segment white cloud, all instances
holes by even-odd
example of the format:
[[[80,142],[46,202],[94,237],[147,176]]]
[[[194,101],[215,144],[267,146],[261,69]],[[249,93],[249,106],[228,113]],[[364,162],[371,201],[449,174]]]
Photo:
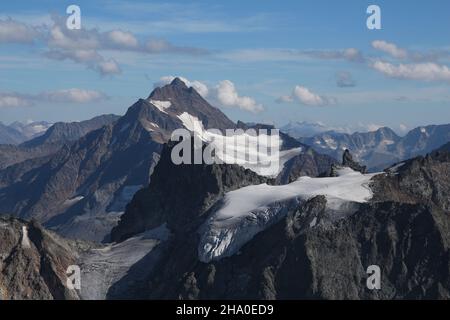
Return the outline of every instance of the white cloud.
[[[401,132],[406,132],[408,131],[408,127],[404,124],[399,124],[399,128]]]
[[[253,112],[259,112],[264,110],[263,105],[259,104],[252,98],[245,96],[239,96],[235,86],[231,81],[227,80],[223,80],[215,87],[217,94],[217,99],[223,106],[230,107],[237,107],[243,110]]]
[[[10,108],[19,107],[24,107],[33,105],[37,103],[47,102],[48,103],[85,103],[99,101],[107,99],[106,95],[98,91],[75,88],[65,89],[53,91],[47,91],[36,94],[10,93],[0,93],[0,108],[12,107]]]
[[[366,129],[370,132],[376,131],[381,128],[385,126],[382,125],[370,123],[362,126],[362,127]]]
[[[97,101],[106,99],[106,97],[103,93],[96,91],[92,90],[88,90],[76,88],[72,88],[70,89],[65,89],[56,91],[52,91],[44,92],[38,95],[36,99],[52,102],[56,102],[79,103],[84,103]]]
[[[194,80],[195,81],[191,81],[183,77],[177,76],[178,78],[184,82],[188,87],[192,87],[204,98],[208,97],[209,91],[208,86],[202,82]],[[154,87],[160,87],[167,84],[171,83],[176,77],[176,76],[162,76],[158,82],[154,83]]]
[[[30,101],[26,98],[18,94],[12,93],[0,93],[0,108],[5,108],[12,107],[10,108],[18,107],[22,107],[30,105]]]
[[[204,49],[186,46],[178,46],[162,39],[151,39],[140,42],[136,36],[131,32],[115,29],[110,31],[100,32],[97,28],[89,29],[83,28],[79,30],[70,30],[66,27],[64,18],[59,16],[52,16],[52,25],[43,25],[39,27],[33,26],[10,19],[4,20],[0,20],[0,43],[4,42],[17,43],[31,43],[39,40],[39,44],[43,44],[44,54],[47,58],[61,61],[68,60],[87,66],[89,69],[97,71],[102,75],[110,75],[122,73],[117,61],[113,58],[104,57],[104,52],[111,54],[119,54],[123,52],[130,52],[138,54],[157,54],[168,53],[188,55],[200,55],[209,53]]]
[[[45,57],[55,60],[63,60],[68,59],[78,63],[89,63],[102,60],[103,58],[98,52],[94,50],[89,50],[78,49],[74,50],[51,50],[45,53]]]
[[[309,89],[303,86],[297,85],[290,96],[282,96],[276,100],[279,102],[292,102],[297,101],[301,103],[308,106],[325,106],[336,103],[336,99],[322,95],[317,94],[313,92]]]
[[[359,50],[355,48],[351,48],[336,50],[306,50],[275,48],[276,49],[259,48],[257,49],[242,49],[229,51],[218,54],[219,57],[233,61],[255,62],[268,61],[302,61],[310,59],[331,60],[343,60],[351,62],[364,62],[365,58]]]
[[[121,72],[121,70],[119,66],[115,60],[113,59],[108,59],[110,60],[102,61],[98,62],[98,64],[94,67],[103,75],[107,75],[120,74]]]
[[[439,65],[434,63],[404,64],[395,65],[388,62],[378,60],[372,63],[371,67],[377,71],[382,73],[387,76],[393,78],[411,80],[434,81],[450,81],[450,69],[445,65]]]
[[[408,52],[405,50],[400,48],[396,45],[382,40],[377,40],[372,42],[372,47],[383,52],[387,53],[393,57],[399,59],[404,59],[408,57]]]
[[[11,19],[5,20],[0,20],[0,43],[29,43],[33,42],[35,38],[38,34],[36,30],[29,26]]]
[[[120,47],[131,48],[136,48],[138,45],[138,41],[134,35],[132,33],[119,30],[114,30],[107,33],[106,34],[107,37],[111,43],[116,45]]]

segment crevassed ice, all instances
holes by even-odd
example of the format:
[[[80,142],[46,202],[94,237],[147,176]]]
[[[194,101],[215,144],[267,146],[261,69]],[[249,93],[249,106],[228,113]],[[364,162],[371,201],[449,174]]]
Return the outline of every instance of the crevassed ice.
[[[256,135],[251,135],[247,133],[233,135],[229,136],[205,130],[201,121],[196,117],[185,112],[177,116],[186,128],[193,132],[203,141],[213,144],[218,158],[225,163],[232,164],[238,164],[259,174],[265,176],[274,177],[278,175],[288,160],[296,156],[302,152],[302,147],[281,151],[282,140],[279,135],[262,134]]]
[[[347,168],[338,170],[338,177],[315,178],[307,177],[301,177],[296,181],[286,185],[272,186],[266,184],[254,185],[246,187],[227,193],[224,198],[222,207],[211,216],[200,229],[201,239],[198,250],[199,259],[204,262],[216,260],[233,255],[249,240],[286,214],[288,208],[292,203],[297,204],[318,195],[325,195],[329,201],[328,206],[337,209],[346,203],[351,202],[363,203],[369,200],[373,195],[368,183],[375,174],[362,174]]]

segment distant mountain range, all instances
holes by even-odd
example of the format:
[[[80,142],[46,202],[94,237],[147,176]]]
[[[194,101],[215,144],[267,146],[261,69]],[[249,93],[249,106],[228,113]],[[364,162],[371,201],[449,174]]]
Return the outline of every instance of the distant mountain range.
[[[279,128],[284,132],[294,138],[302,138],[309,137],[332,130],[337,132],[348,131],[343,129],[338,131],[336,128],[331,128],[320,122],[295,121],[292,121]]]
[[[22,162],[26,160],[40,158],[54,154],[57,151],[65,144],[70,144],[92,131],[112,122],[116,121],[119,117],[115,115],[102,115],[86,121],[67,123],[59,122],[52,125],[47,129],[37,135],[33,135],[34,138],[29,139],[17,145],[9,144],[0,144],[0,169],[5,168],[11,165]]]
[[[450,141],[450,124],[443,125],[432,125],[419,127],[412,130],[402,137],[398,136],[391,128],[384,127],[372,132],[356,133],[350,134],[331,131],[320,133],[311,137],[304,137],[298,138],[298,140],[312,147],[317,151],[331,156],[340,160],[345,149],[349,149],[357,160],[368,167],[372,171],[381,170],[394,163],[410,158],[428,153],[437,148]]]
[[[10,125],[6,125],[0,122],[0,144],[19,144],[26,141],[45,133],[46,131],[52,124],[47,122],[33,122],[27,123],[15,122]]]

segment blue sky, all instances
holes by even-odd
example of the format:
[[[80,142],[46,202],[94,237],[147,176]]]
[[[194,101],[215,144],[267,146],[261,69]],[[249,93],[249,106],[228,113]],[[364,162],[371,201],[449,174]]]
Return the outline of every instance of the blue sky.
[[[418,125],[450,123],[450,2],[445,0],[423,1],[365,1],[359,0],[335,1],[124,1],[18,1],[0,4],[0,121],[7,123],[26,120],[71,121],[87,119],[103,113],[123,114],[136,99],[148,96],[155,83],[163,83],[161,77],[181,76],[189,80],[192,85],[206,87],[205,98],[220,108],[234,120],[268,122],[282,125],[290,121],[321,122],[333,128],[346,128],[363,131],[386,125],[401,133]],[[66,9],[71,3],[81,7],[81,31],[65,29]],[[368,30],[366,26],[366,9],[371,3],[381,7],[382,30]]]

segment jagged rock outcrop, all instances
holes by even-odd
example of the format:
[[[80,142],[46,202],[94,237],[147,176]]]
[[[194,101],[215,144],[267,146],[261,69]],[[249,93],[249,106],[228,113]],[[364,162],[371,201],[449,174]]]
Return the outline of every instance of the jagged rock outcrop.
[[[333,177],[338,175],[338,170],[344,168],[342,167],[347,167],[355,171],[356,171],[360,172],[364,174],[367,173],[367,167],[365,166],[360,165],[358,162],[354,161],[352,156],[349,150],[347,149],[346,149],[342,157],[342,165],[334,164],[331,167],[330,173],[329,175]]]
[[[342,159],[342,165],[350,168],[356,171],[358,171],[364,174],[365,173],[367,172],[367,167],[365,166],[360,165],[358,162],[354,161],[352,156],[349,150],[347,148],[344,152]]]
[[[66,273],[68,266],[76,264],[78,257],[78,245],[74,242],[68,241],[43,229],[37,222],[28,222],[13,218],[0,218],[0,300],[9,299],[19,300],[24,299],[37,299],[41,300],[56,299],[79,299],[78,291],[68,289],[66,285],[67,277]]]
[[[170,142],[164,146],[160,160],[154,172],[150,185],[146,188],[139,191],[128,205],[125,213],[116,227],[112,230],[111,237],[113,241],[121,241],[131,236],[156,227],[166,222],[170,230],[183,233],[190,226],[199,224],[198,218],[203,216],[226,192],[252,184],[258,184],[271,181],[266,178],[258,175],[252,171],[241,167],[237,165],[219,164],[208,165],[204,164],[187,164],[175,165],[171,159],[171,152],[176,143]]]
[[[436,206],[445,211],[450,212],[450,153],[445,151],[436,151],[424,157],[418,157],[398,164],[393,167],[386,170],[386,174],[377,176],[373,180],[371,187],[374,191],[374,201],[391,201],[417,204],[422,203],[432,206]]]

